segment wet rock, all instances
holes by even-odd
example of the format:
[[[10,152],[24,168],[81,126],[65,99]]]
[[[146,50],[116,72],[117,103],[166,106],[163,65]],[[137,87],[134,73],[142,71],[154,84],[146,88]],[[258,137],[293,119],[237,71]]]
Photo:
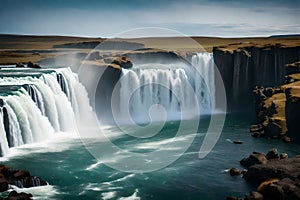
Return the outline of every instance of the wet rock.
[[[268,121],[266,126],[264,126],[264,133],[268,136],[272,137],[276,136],[274,137],[278,137],[280,136],[282,132],[282,127],[277,123],[272,121]]]
[[[286,115],[286,119],[288,132],[288,136],[292,137],[295,141],[296,143],[300,143],[300,136],[299,132],[300,128],[300,89],[298,88],[290,88],[285,90],[286,98],[286,109],[285,107]]]
[[[20,170],[16,171],[13,175],[14,178],[19,179],[26,177],[29,177],[30,175],[29,171],[25,170]]]
[[[290,178],[294,180],[297,180],[297,176],[299,175],[300,169],[300,157],[294,157],[296,158],[292,158],[273,160],[264,164],[257,164],[250,167],[249,166],[247,173],[242,177],[246,180],[250,182],[257,183],[259,184],[267,180],[276,178],[281,179],[286,178]]]
[[[38,63],[34,63],[30,61],[27,63],[27,67],[30,68],[41,68],[41,67]]]
[[[25,68],[25,65],[22,63],[16,63],[16,67],[19,68]]]
[[[0,192],[2,192],[8,190],[8,182],[6,178],[2,176],[0,178]]]
[[[229,172],[231,176],[235,176],[245,174],[246,172],[246,170],[242,170],[235,168],[231,168]]]
[[[32,194],[28,193],[24,193],[24,192],[19,193],[15,191],[11,191],[8,196],[8,197],[3,199],[8,200],[31,200],[32,198]]]
[[[263,200],[263,195],[261,193],[254,191],[253,191],[249,194],[251,195],[247,195],[244,200]]]
[[[249,156],[250,157],[245,158],[240,161],[240,164],[245,167],[249,167],[256,164],[266,164],[268,161],[265,155],[261,154],[253,154]]]
[[[8,189],[8,185],[14,185],[20,188],[27,188],[31,187],[47,185],[48,184],[46,181],[39,177],[30,175],[29,171],[25,170],[20,170],[12,169],[7,166],[3,165],[0,165],[0,191],[5,191]]]
[[[240,140],[234,140],[233,143],[236,144],[242,144],[244,143]]]
[[[250,128],[250,132],[262,132],[263,131],[263,127],[262,124],[259,124],[255,125],[251,125]]]
[[[288,154],[287,153],[283,153],[281,154],[280,155],[280,159],[284,159],[288,158]]]
[[[265,133],[257,132],[253,132],[251,135],[251,136],[257,138],[266,136],[263,134]]]
[[[233,196],[229,196],[225,199],[228,200],[241,200],[243,199]]]
[[[276,148],[272,148],[274,149],[269,150],[266,156],[268,160],[273,159],[278,159],[279,157],[279,156],[278,152]]]
[[[292,138],[291,138],[287,136],[283,136],[282,139],[282,141],[286,143],[290,143],[293,142]]]

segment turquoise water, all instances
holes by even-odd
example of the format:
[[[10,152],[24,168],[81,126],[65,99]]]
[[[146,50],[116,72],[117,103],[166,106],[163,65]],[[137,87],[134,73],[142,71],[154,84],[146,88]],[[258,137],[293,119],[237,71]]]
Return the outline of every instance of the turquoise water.
[[[293,144],[285,144],[277,140],[273,140],[257,139],[250,136],[247,120],[239,117],[227,117],[226,123],[221,136],[213,150],[207,157],[201,160],[198,157],[198,152],[204,136],[209,119],[202,120],[197,134],[193,143],[187,151],[176,161],[163,169],[148,173],[127,173],[118,171],[110,168],[95,159],[86,149],[80,139],[65,133],[57,136],[54,140],[41,144],[27,145],[14,149],[12,155],[2,162],[14,168],[21,169],[28,169],[32,175],[36,175],[41,177],[49,182],[50,186],[25,189],[21,191],[30,192],[38,199],[173,199],[224,199],[229,195],[234,195],[242,197],[256,187],[247,183],[240,177],[231,177],[226,170],[232,167],[242,168],[239,164],[239,160],[248,155],[253,151],[258,151],[265,152],[270,149],[275,147],[280,152],[285,152],[292,156],[300,153],[300,147]],[[178,122],[168,122],[160,134],[151,139],[143,140],[144,144],[154,144],[159,141],[163,141],[173,137],[178,126]],[[120,134],[116,134],[113,143],[129,150],[136,151],[138,144],[141,140],[135,140],[128,136]],[[230,141],[241,139],[244,143],[241,145],[234,144]],[[109,127],[108,130],[114,133],[118,133],[119,129],[115,127]]]

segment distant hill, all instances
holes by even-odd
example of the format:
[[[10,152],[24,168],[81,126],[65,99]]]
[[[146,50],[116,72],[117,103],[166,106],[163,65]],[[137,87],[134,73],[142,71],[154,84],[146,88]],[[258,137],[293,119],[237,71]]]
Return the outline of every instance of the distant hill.
[[[268,38],[300,38],[300,34],[293,34],[289,35],[273,35]]]

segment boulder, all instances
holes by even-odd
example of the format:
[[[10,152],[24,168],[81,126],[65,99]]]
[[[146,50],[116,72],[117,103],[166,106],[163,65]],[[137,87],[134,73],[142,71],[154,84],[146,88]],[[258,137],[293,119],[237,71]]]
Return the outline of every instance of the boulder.
[[[240,140],[234,140],[233,143],[236,144],[242,144],[244,143]]]
[[[283,136],[282,139],[282,141],[286,143],[290,143],[293,142],[293,139],[287,136]]]
[[[2,192],[8,190],[8,188],[9,188],[7,179],[5,177],[1,176],[0,179],[0,192]]]
[[[25,170],[20,170],[16,171],[13,175],[14,178],[19,179],[26,177],[30,177],[30,175],[29,171]]]
[[[280,155],[280,159],[284,159],[288,158],[288,154],[287,153],[283,153],[281,154]]]
[[[124,56],[116,58],[112,61],[112,64],[116,64],[120,66],[122,68],[123,68],[127,69],[132,68],[133,65],[130,59]]]
[[[30,68],[41,68],[41,67],[38,63],[34,63],[30,61],[27,63],[27,67]]]
[[[278,124],[277,123],[270,120],[269,120],[264,127],[264,132],[266,135],[267,136],[272,137],[276,136],[274,137],[279,137],[281,135],[282,131],[282,127]]]
[[[22,63],[16,63],[16,68],[25,68],[25,65]]]
[[[251,125],[250,128],[250,132],[262,132],[263,131],[263,127],[262,124],[258,124],[254,125]]]
[[[258,132],[253,132],[251,135],[251,136],[256,138],[260,137],[264,137],[265,136],[264,133]]]
[[[251,193],[244,198],[244,200],[263,200],[263,195],[261,193],[254,191],[251,192]]]
[[[296,157],[294,158],[289,158],[283,159],[273,160],[264,164],[257,164],[250,167],[249,167],[247,171],[243,177],[247,181],[260,184],[264,181],[271,179],[278,178],[278,179],[291,178],[291,179],[300,181],[297,177],[299,175],[300,169],[300,157]]]
[[[12,169],[4,165],[0,165],[0,191],[5,191],[8,189],[8,185],[14,185],[20,188],[27,188],[31,187],[47,185],[48,184],[46,181],[39,177],[30,175],[29,171],[25,170],[20,170]]]
[[[272,148],[274,149],[269,150],[266,156],[268,160],[273,159],[278,159],[279,157],[279,156],[278,152],[276,148]]]
[[[241,165],[245,167],[249,167],[256,164],[266,164],[268,161],[265,155],[261,154],[253,154],[246,158],[243,158],[240,162]]]
[[[6,200],[31,200],[32,198],[32,194],[28,193],[24,193],[24,192],[19,193],[13,190],[13,191],[10,192],[7,198],[3,198]]]
[[[231,168],[229,172],[231,176],[241,175],[246,173],[246,170],[242,170],[235,168]]]

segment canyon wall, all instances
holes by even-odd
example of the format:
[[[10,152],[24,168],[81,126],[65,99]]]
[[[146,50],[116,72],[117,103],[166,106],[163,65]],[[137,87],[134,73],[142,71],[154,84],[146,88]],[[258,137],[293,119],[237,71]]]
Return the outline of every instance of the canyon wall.
[[[238,44],[229,45],[225,47],[214,47],[213,49],[214,59],[223,79],[226,91],[228,102],[229,110],[232,111],[251,108],[252,96],[252,90],[257,85],[266,87],[269,86],[276,86],[281,85],[285,82],[286,68],[286,64],[292,63],[298,61],[300,57],[300,46],[292,46],[270,45],[260,46],[249,43],[247,44],[238,43]]]

